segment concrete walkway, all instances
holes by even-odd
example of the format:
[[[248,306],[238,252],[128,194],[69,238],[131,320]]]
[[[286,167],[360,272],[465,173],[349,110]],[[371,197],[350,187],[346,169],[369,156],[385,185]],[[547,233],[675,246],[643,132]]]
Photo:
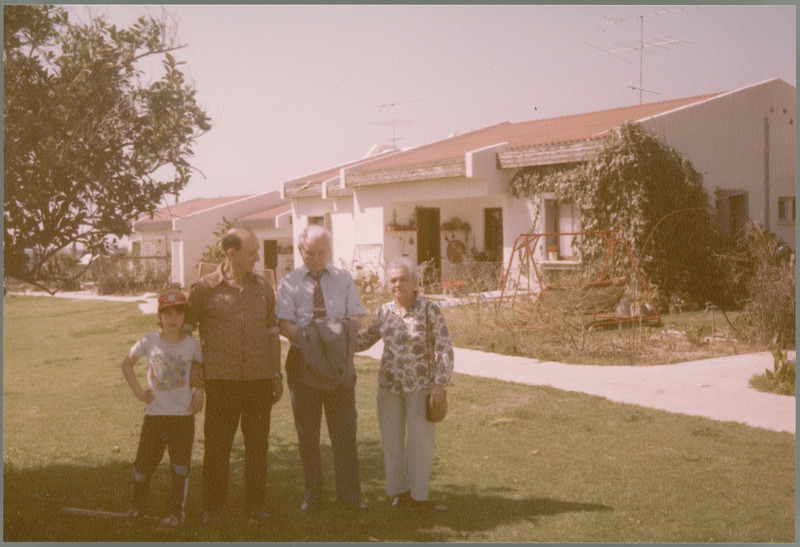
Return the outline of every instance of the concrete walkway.
[[[577,365],[539,361],[535,359],[502,355],[467,349],[455,348],[455,371],[462,374],[491,378],[531,385],[541,385],[604,397],[612,401],[637,405],[723,421],[731,421],[772,430],[795,433],[796,417],[795,397],[759,392],[749,386],[749,380],[754,376],[774,367],[772,355],[766,352],[674,364],[642,367],[632,366],[603,366]],[[379,343],[361,354],[380,359],[383,345]]]
[[[157,299],[158,295],[154,293],[149,293],[139,296],[98,295],[89,291],[70,291],[68,292],[59,292],[52,296],[67,299],[88,300],[100,300],[124,302],[139,302],[139,309],[146,314],[157,314]],[[31,296],[51,296],[47,293],[43,292],[29,292],[23,293],[9,293],[10,295]]]
[[[749,381],[753,376],[773,367],[773,358],[769,352],[741,355],[675,364],[642,367],[573,365],[521,357],[508,356],[467,349],[455,348],[455,371],[460,374],[497,379],[531,385],[541,385],[604,397],[612,401],[637,405],[673,412],[725,421],[739,422],[750,426],[795,433],[796,429],[796,414],[795,397],[763,393],[749,387]],[[156,295],[151,294],[135,297],[101,296],[86,292],[56,294],[61,298],[92,299],[138,302],[143,313],[156,313]],[[380,360],[383,345],[381,341],[362,354]]]

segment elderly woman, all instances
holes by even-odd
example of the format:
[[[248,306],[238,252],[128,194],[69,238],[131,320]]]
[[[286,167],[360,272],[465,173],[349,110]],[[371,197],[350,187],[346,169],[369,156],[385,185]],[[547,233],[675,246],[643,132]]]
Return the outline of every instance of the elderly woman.
[[[378,378],[377,408],[384,454],[386,493],[392,500],[392,506],[414,508],[424,506],[428,498],[434,448],[435,424],[427,420],[425,415],[426,399],[430,397],[433,403],[444,398],[444,386],[449,383],[453,369],[453,350],[445,320],[439,306],[432,304],[417,292],[418,275],[415,265],[405,258],[398,258],[389,262],[386,273],[386,282],[394,297],[393,301],[382,305],[371,324],[359,333],[357,351],[364,351],[382,338],[384,346]]]

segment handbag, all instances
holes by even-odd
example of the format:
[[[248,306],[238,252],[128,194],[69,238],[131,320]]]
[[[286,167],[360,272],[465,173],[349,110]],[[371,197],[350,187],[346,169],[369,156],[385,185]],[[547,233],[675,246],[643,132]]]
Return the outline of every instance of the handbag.
[[[445,390],[443,399],[432,405],[430,394],[426,399],[426,419],[430,422],[434,423],[442,421],[445,417],[447,413],[447,394]],[[429,371],[430,383],[433,386],[433,371],[435,362],[432,353],[432,340],[428,315],[429,311],[426,305],[426,325],[427,347],[427,358]]]

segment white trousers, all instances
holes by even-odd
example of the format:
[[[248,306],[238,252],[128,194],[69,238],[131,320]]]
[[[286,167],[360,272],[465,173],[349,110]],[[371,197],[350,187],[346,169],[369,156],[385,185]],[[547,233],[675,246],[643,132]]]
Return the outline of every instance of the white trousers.
[[[377,395],[377,408],[384,455],[386,494],[391,497],[396,496],[410,490],[411,497],[416,500],[423,501],[428,499],[430,478],[432,469],[435,435],[435,424],[428,421],[425,416],[425,402],[430,393],[429,389],[415,392],[398,394],[379,387]]]

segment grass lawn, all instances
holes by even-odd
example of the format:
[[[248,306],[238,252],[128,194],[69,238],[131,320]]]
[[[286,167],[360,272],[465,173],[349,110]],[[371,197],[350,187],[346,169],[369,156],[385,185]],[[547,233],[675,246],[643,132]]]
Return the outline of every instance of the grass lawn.
[[[172,536],[158,536],[152,528],[130,530],[120,520],[64,514],[63,506],[126,512],[131,490],[131,470],[141,423],[142,405],[130,392],[118,366],[132,344],[155,325],[155,315],[142,315],[135,304],[14,296],[4,298],[3,399],[3,540],[8,541],[201,541],[360,542],[365,541],[454,542],[793,542],[795,538],[795,435],[609,402],[599,397],[457,375],[450,391],[450,415],[438,426],[431,499],[447,505],[450,511],[420,514],[391,510],[383,493],[382,456],[374,400],[378,362],[357,357],[358,383],[359,441],[363,494],[372,509],[364,514],[345,513],[332,503],[312,519],[300,515],[303,482],[288,394],[273,408],[269,481],[271,522],[256,528],[243,523],[243,443],[238,433],[232,453],[229,510],[232,525],[212,529],[199,524],[203,443],[202,413],[198,420],[185,528]],[[159,516],[168,484],[166,456],[151,489],[151,505]],[[332,492],[332,462],[329,440],[322,438],[328,493]],[[136,367],[143,376],[143,359]]]

